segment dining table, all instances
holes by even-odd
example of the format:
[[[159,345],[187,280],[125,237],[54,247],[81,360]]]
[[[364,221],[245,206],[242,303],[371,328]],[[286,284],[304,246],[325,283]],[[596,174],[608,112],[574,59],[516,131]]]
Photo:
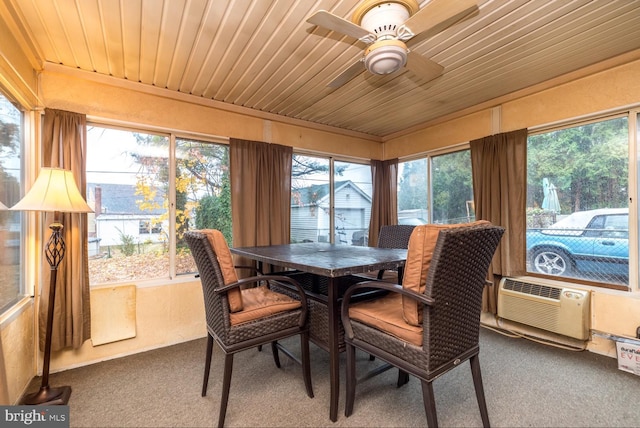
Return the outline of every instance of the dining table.
[[[276,245],[231,248],[231,252],[238,256],[257,261],[259,268],[265,269],[265,264],[286,269],[292,272],[301,272],[310,274],[326,283],[326,302],[328,310],[328,342],[325,349],[329,352],[330,370],[330,421],[337,421],[340,371],[339,360],[340,349],[339,342],[339,333],[341,329],[340,312],[341,296],[345,278],[358,278],[358,274],[383,270],[402,270],[406,260],[407,250],[313,242]],[[365,281],[370,278],[362,276],[360,280]]]

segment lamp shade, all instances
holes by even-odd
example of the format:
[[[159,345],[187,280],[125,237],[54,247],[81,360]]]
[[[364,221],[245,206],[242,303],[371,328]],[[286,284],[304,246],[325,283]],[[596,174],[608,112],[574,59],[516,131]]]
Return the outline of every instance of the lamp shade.
[[[93,211],[83,198],[75,182],[73,175],[71,171],[59,168],[51,168],[45,167],[41,169],[35,182],[31,188],[27,193],[17,204],[10,208],[11,210],[30,211],[43,211],[58,212],[81,213],[88,213]]]

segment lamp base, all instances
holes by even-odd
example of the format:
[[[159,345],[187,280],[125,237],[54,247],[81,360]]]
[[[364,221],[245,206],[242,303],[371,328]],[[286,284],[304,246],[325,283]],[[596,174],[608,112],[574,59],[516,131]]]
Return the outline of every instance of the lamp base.
[[[46,386],[48,387],[41,387],[39,391],[35,393],[27,395],[21,400],[20,404],[25,405],[65,405],[68,403],[71,393],[71,386],[65,386],[53,388]]]

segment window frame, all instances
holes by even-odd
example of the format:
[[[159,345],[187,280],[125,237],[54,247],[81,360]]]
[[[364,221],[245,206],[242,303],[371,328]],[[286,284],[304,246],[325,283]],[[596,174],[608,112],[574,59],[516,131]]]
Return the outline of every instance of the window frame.
[[[628,202],[629,218],[628,241],[629,260],[628,285],[609,284],[581,278],[559,277],[545,275],[527,271],[525,275],[549,279],[560,282],[590,286],[599,289],[608,289],[629,292],[640,292],[640,285],[638,281],[640,274],[640,269],[638,233],[640,226],[637,201],[640,196],[639,189],[640,178],[638,174],[639,169],[638,164],[639,159],[640,141],[638,137],[638,127],[640,127],[640,106],[626,106],[609,110],[597,112],[528,128],[528,136],[537,135],[605,121],[613,119],[626,117],[628,129]]]
[[[331,231],[335,231],[335,216],[336,212],[335,203],[335,162],[353,163],[354,164],[366,165],[371,168],[371,160],[362,158],[327,154],[323,152],[293,148],[293,156],[305,156],[319,158],[328,160],[329,164],[329,173],[328,171],[330,201],[329,205],[330,209],[329,218],[329,227]],[[334,244],[336,233],[329,233],[329,243]]]
[[[34,296],[37,275],[41,261],[41,256],[42,247],[38,248],[38,243],[36,239],[26,239],[34,235],[37,230],[43,231],[44,227],[36,219],[44,218],[38,213],[20,212],[20,248],[18,252],[18,286],[17,295],[0,306],[0,321],[12,315],[17,309],[25,304]],[[27,144],[36,140],[35,136],[38,135],[36,124],[39,117],[38,113],[25,107],[13,94],[11,90],[0,84],[0,94],[20,112],[19,148],[20,168],[20,199],[27,193],[26,182],[33,183],[40,169],[37,163],[37,158],[32,150],[27,150]]]
[[[175,177],[176,171],[176,148],[178,139],[194,140],[199,142],[223,145],[229,146],[229,138],[206,134],[126,122],[122,121],[114,121],[103,118],[87,116],[87,127],[95,127],[106,128],[134,133],[145,133],[167,137],[169,142],[168,160],[170,177]],[[169,265],[167,277],[142,278],[131,280],[114,281],[91,284],[92,288],[97,287],[135,283],[138,288],[151,287],[161,285],[167,285],[178,282],[189,282],[193,280],[193,273],[177,273],[176,261],[177,255],[176,226],[176,181],[172,179],[169,183],[168,204]]]
[[[470,142],[466,142],[446,147],[419,153],[404,157],[398,159],[398,164],[419,160],[426,159],[426,178],[427,184],[426,189],[427,193],[426,198],[427,204],[426,208],[427,212],[426,224],[433,224],[433,192],[432,188],[433,184],[433,176],[432,167],[433,158],[466,150],[470,150]]]

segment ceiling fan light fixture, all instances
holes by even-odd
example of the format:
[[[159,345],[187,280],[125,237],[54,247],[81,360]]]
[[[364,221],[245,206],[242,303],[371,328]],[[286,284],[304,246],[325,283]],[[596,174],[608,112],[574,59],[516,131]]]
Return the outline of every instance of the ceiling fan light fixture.
[[[365,50],[364,63],[367,70],[372,73],[382,75],[392,73],[402,68],[406,64],[407,56],[407,47],[402,41],[394,39],[387,39],[378,41],[372,44]]]

